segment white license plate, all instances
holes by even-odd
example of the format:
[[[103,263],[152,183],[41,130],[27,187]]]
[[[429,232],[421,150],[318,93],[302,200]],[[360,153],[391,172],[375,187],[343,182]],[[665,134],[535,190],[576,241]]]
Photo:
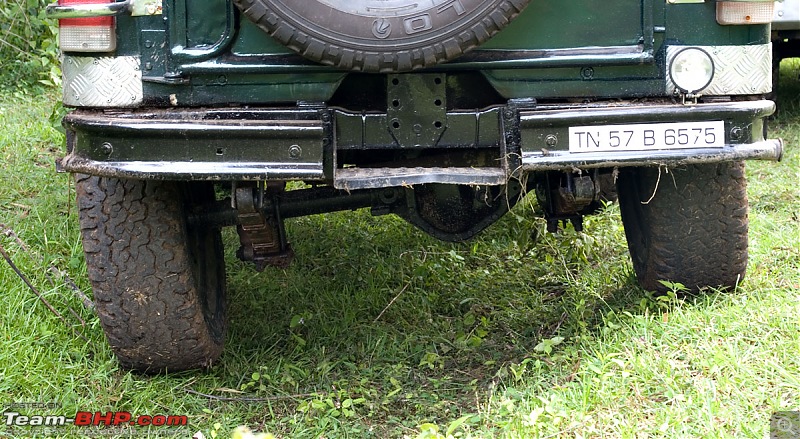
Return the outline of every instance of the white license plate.
[[[670,123],[612,125],[569,127],[569,152],[574,153],[606,152],[619,151],[639,151],[694,148],[720,148],[725,146],[725,126],[723,121],[711,121],[707,122],[692,122]]]

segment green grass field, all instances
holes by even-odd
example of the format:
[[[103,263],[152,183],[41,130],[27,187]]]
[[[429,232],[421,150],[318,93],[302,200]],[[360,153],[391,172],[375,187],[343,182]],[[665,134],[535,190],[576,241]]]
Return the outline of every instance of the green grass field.
[[[734,438],[767,436],[772,412],[800,408],[800,119],[800,61],[784,61],[780,115],[771,125],[771,135],[785,138],[788,147],[783,163],[748,163],[751,238],[749,275],[736,291],[691,298],[652,295],[635,286],[617,205],[587,220],[585,233],[546,234],[531,202],[523,203],[472,243],[442,244],[394,217],[373,218],[365,210],[291,220],[287,226],[297,256],[290,269],[259,272],[235,259],[235,231],[226,230],[230,329],[223,359],[210,371],[146,377],[120,370],[106,343],[97,318],[83,306],[64,276],[46,271],[52,266],[67,274],[83,292],[90,292],[80,243],[71,178],[54,172],[53,160],[62,153],[62,138],[49,121],[56,97],[6,92],[0,99],[0,223],[17,234],[27,249],[7,233],[0,240],[10,257],[64,320],[46,308],[5,261],[0,260],[0,339],[0,404],[26,415],[20,403],[53,403],[40,414],[73,416],[77,411],[127,411],[137,415],[188,415],[189,425],[182,428],[87,428],[7,427],[0,421],[0,437],[188,437],[200,430],[208,437],[227,437],[241,424],[285,438],[335,438],[436,437],[436,428],[443,437],[651,437]]]

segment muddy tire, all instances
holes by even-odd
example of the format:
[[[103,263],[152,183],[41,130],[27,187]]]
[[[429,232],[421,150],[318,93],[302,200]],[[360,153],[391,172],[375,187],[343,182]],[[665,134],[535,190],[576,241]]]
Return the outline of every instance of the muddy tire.
[[[92,285],[96,307],[103,329],[114,352],[123,367],[150,373],[209,367],[222,353],[226,327],[225,280],[221,237],[218,229],[189,227],[185,214],[192,206],[213,199],[213,186],[207,184],[113,179],[77,175],[76,184],[81,229],[89,279]]]
[[[706,287],[732,288],[744,278],[748,256],[748,205],[743,161],[710,165],[693,165],[667,171],[662,168],[659,180],[659,168],[631,168],[621,171],[618,181],[619,202],[633,266],[641,287],[652,291],[664,291],[668,289],[658,281],[679,282],[694,292]]]
[[[244,14],[274,38],[292,50],[311,60],[343,69],[370,72],[400,72],[431,66],[457,57],[487,40],[516,17],[530,0],[436,0],[422,4],[408,0],[258,0],[233,0]]]

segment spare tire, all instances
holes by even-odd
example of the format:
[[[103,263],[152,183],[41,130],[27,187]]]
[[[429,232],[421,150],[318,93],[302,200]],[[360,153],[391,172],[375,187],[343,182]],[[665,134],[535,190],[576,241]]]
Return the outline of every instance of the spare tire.
[[[487,40],[510,22],[531,0],[429,0],[422,2],[411,0],[233,0],[246,16],[284,45],[311,60],[344,69],[369,72],[401,72],[431,66],[457,57]]]

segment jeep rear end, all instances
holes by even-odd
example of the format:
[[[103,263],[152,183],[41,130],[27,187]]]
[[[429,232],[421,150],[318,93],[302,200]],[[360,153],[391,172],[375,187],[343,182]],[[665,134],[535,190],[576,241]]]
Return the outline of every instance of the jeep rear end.
[[[488,0],[433,0],[422,5],[404,0],[208,0],[203,2],[134,0],[102,4],[80,0],[64,0],[47,8],[51,17],[61,18],[65,105],[75,108],[65,118],[68,151],[59,166],[77,175],[81,224],[88,268],[104,329],[122,365],[139,370],[176,370],[210,365],[220,355],[225,331],[225,281],[219,228],[236,225],[240,239],[239,257],[259,266],[286,266],[293,255],[282,224],[286,218],[367,207],[377,214],[396,214],[435,237],[450,241],[468,240],[497,220],[526,193],[534,191],[552,232],[568,222],[581,229],[582,219],[618,196],[635,272],[644,289],[663,290],[661,281],[678,282],[691,289],[735,286],[744,274],[747,258],[747,211],[743,159],[780,160],[783,142],[764,138],[764,119],[775,111],[773,102],[763,98],[772,89],[770,31],[773,1],[653,0],[628,1]]]

